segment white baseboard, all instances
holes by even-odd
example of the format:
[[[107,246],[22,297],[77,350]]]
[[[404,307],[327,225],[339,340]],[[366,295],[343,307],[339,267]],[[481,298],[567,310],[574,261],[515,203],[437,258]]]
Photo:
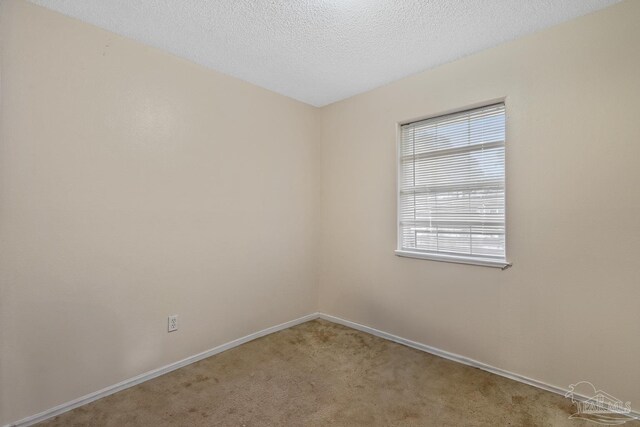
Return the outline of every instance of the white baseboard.
[[[551,392],[565,396],[569,389],[567,389],[548,384],[522,375],[511,372],[477,361],[473,359],[413,341],[382,331],[354,322],[326,314],[320,313],[318,318],[348,327],[419,350],[453,361],[470,366],[504,377]],[[629,415],[633,418],[640,419],[640,412],[636,411],[632,411]],[[574,397],[583,401],[589,400],[589,397],[574,394]]]
[[[568,390],[511,372],[453,353],[410,340],[354,322],[337,317],[321,313],[313,313],[294,320],[270,327],[229,342],[176,362],[137,376],[63,404],[5,426],[6,427],[27,427],[89,403],[196,362],[256,339],[318,318],[345,326],[422,351],[450,360],[470,366],[551,392],[564,396]],[[630,415],[634,418],[640,419],[640,412],[634,410]],[[586,396],[575,396],[580,399],[587,400]]]
[[[318,318],[319,313],[313,313],[294,320],[270,327],[229,342],[181,360],[123,381],[100,390],[70,401],[10,424],[4,427],[27,427],[102,398],[152,379],[214,355],[220,353],[256,339]]]

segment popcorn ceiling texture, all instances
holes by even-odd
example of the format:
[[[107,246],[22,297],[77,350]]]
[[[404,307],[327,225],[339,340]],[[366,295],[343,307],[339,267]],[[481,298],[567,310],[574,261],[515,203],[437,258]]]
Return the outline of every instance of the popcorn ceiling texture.
[[[203,65],[315,106],[322,106],[374,88],[411,74],[430,68],[614,4],[620,0],[299,0],[179,0],[30,0],[34,3],[178,55]]]

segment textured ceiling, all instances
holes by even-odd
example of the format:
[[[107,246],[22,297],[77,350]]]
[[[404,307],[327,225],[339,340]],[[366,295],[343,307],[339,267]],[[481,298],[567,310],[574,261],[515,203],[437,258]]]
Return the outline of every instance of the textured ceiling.
[[[30,0],[37,4],[167,51],[219,71],[316,106],[322,106],[406,76],[611,5],[620,0]]]

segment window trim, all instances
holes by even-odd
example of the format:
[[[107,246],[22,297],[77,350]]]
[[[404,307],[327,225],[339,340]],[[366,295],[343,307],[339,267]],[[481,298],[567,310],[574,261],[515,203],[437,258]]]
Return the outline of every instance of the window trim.
[[[395,255],[401,257],[444,262],[498,268],[504,270],[512,266],[512,263],[508,261],[507,250],[508,239],[507,220],[507,142],[508,138],[508,118],[507,113],[508,105],[506,97],[501,97],[486,101],[472,104],[462,107],[439,112],[407,120],[396,122],[396,244]],[[402,248],[401,234],[400,229],[400,216],[401,150],[401,138],[402,126],[408,124],[420,121],[462,112],[469,110],[486,107],[503,102],[505,106],[505,213],[505,260],[497,259],[456,255],[439,254],[407,250]]]
[[[463,264],[500,268],[504,270],[512,265],[507,261],[474,257],[468,257],[452,255],[438,254],[434,254],[419,252],[415,252],[406,250],[396,249],[394,253],[398,256],[403,257],[445,262]]]

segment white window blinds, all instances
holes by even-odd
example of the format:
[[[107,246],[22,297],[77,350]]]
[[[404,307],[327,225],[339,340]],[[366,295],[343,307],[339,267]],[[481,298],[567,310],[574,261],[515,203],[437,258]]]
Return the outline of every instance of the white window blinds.
[[[399,149],[399,161],[398,254],[406,256],[505,267],[505,146],[505,105],[501,103],[402,125]]]

